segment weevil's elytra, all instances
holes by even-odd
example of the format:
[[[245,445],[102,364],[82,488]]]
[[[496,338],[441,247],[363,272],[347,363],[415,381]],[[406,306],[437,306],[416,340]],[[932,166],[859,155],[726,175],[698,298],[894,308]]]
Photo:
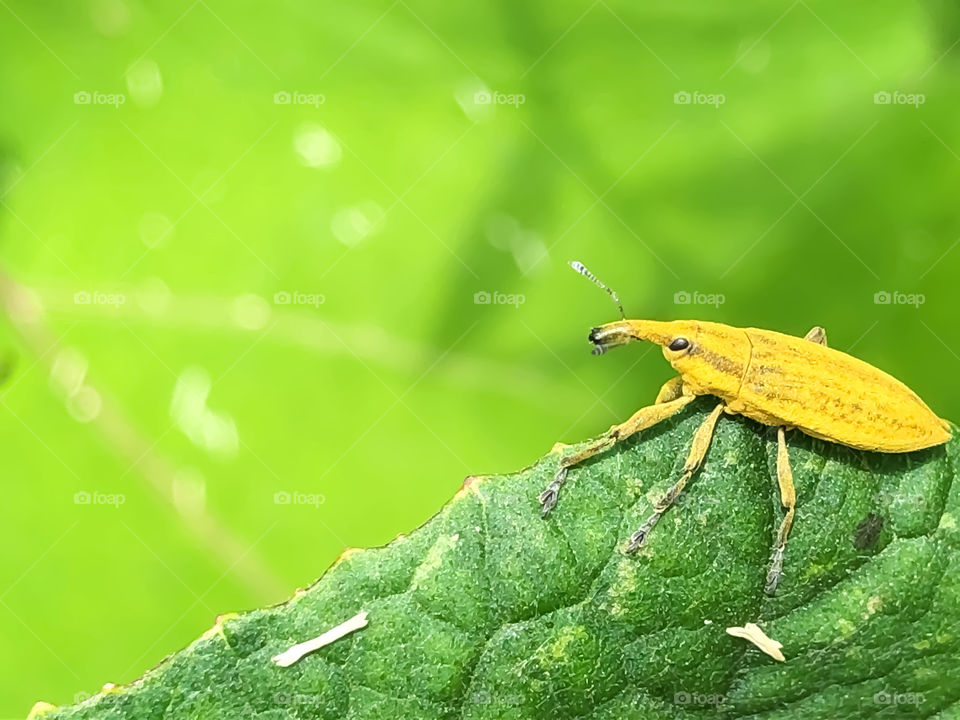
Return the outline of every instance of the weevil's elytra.
[[[752,356],[738,400],[743,408],[742,414],[754,419],[753,410],[776,421],[766,423],[793,425],[814,437],[860,449],[895,453],[917,450],[941,444],[950,439],[949,425],[935,415],[923,401],[905,385],[881,370],[838,350],[772,331],[748,329],[747,334],[752,346]],[[753,368],[767,368],[758,372]]]
[[[657,504],[652,515],[629,540],[627,552],[641,548],[660,518],[671,506],[703,462],[720,414],[739,414],[777,429],[777,479],[785,514],[778,529],[765,589],[773,595],[781,578],[786,546],[795,513],[795,493],[785,431],[793,427],[815,438],[863,450],[890,453],[910,452],[943,444],[951,438],[950,425],[936,415],[908,386],[865,362],[827,346],[825,330],[817,326],[802,338],[757,328],[737,328],[717,323],[685,320],[667,322],[625,319],[593,328],[588,336],[596,355],[640,339],[661,345],[665,357],[680,375],[663,385],[654,404],[639,410],[627,421],[615,426],[591,444],[562,459],[555,478],[539,497],[544,516],[554,507],[569,468],[613,446],[617,442],[678,413],[698,395],[713,395],[720,401],[696,432],[680,477]],[[588,277],[620,302],[615,293],[597,280],[581,263],[571,263],[575,270]]]

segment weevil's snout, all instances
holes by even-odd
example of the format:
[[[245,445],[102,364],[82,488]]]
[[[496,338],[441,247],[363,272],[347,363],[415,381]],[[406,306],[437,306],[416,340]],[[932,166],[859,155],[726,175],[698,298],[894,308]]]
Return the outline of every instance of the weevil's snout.
[[[592,352],[595,356],[603,354],[610,348],[620,346],[629,343],[632,337],[627,328],[623,327],[620,323],[612,323],[610,324],[593,328],[590,333],[588,339],[594,346]]]
[[[592,329],[587,339],[594,344],[593,353],[599,355],[604,353],[610,348],[625,345],[634,340],[643,340],[650,341],[663,346],[669,345],[681,330],[689,330],[690,323],[678,322],[663,322],[644,320],[622,320],[605,324]]]

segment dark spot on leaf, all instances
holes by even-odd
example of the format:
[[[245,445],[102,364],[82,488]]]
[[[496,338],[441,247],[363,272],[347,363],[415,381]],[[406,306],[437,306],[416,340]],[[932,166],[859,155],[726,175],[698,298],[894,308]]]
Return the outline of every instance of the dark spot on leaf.
[[[872,547],[876,544],[884,525],[884,519],[881,515],[871,512],[860,522],[855,531],[853,543],[855,548],[859,550],[867,549]]]

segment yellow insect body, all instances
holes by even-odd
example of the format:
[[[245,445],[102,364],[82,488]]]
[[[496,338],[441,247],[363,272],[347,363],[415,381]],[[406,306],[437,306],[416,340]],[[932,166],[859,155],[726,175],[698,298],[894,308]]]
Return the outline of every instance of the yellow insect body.
[[[539,497],[544,516],[554,507],[568,470],[618,442],[678,413],[698,395],[712,395],[720,400],[695,433],[681,476],[665,493],[644,525],[629,538],[628,553],[641,548],[664,513],[671,507],[704,460],[717,422],[722,413],[742,415],[777,429],[777,479],[786,512],[778,528],[765,590],[773,595],[782,576],[785,550],[795,514],[796,496],[787,448],[786,430],[793,427],[813,437],[859,449],[891,453],[909,452],[942,444],[951,439],[950,425],[939,417],[907,386],[880,370],[845,353],[827,347],[824,330],[815,327],[804,339],[757,328],[742,329],[712,322],[623,320],[594,328],[588,336],[598,354],[635,340],[648,340],[662,346],[664,355],[680,376],[663,386],[654,405],[639,409],[629,420],[612,427],[605,435],[562,459],[556,477]],[[573,267],[604,288],[584,267]]]
[[[665,357],[680,374],[684,388],[692,395],[713,395],[725,401],[729,412],[740,414],[767,425],[795,427],[812,436],[858,449],[896,453],[917,450],[941,444],[950,439],[949,424],[935,415],[911,389],[888,374],[859,359],[817,343],[773,331],[751,328],[742,329],[712,322],[626,320],[603,325],[594,332],[604,343],[621,344],[635,338],[661,343]],[[688,338],[690,345],[682,351],[672,351],[668,345],[677,337]]]

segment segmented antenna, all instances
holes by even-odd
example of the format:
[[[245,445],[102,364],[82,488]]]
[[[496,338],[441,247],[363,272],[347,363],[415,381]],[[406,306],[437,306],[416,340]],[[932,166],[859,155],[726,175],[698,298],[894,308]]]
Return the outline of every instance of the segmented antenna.
[[[603,283],[584,265],[578,261],[569,261],[569,265],[578,273],[586,277],[601,289],[608,293],[617,305],[622,319],[625,319],[625,313],[617,293]]]

